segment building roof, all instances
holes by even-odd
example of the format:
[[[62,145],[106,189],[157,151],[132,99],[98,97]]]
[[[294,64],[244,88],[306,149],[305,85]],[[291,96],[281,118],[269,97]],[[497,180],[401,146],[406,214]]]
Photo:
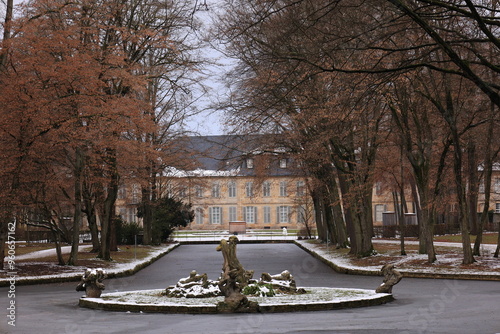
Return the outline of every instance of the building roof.
[[[268,135],[220,135],[218,136],[191,136],[181,138],[178,143],[189,162],[189,166],[182,168],[169,168],[168,174],[179,176],[237,176],[255,176],[259,175],[264,176],[292,176],[300,174],[296,163],[292,160],[286,150],[280,147],[274,147],[272,138]],[[280,160],[286,159],[286,167],[280,166]]]

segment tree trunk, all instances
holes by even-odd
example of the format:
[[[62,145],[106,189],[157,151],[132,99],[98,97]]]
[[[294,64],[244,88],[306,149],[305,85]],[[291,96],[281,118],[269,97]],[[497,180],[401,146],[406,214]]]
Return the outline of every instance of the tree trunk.
[[[410,179],[411,185],[412,195],[415,206],[417,218],[418,230],[419,248],[418,250],[419,254],[426,254],[427,247],[426,246],[426,240],[424,232],[425,230],[423,225],[424,221],[421,204],[420,197],[418,194],[418,189],[416,183],[413,179]]]
[[[110,180],[107,189],[107,195],[103,203],[103,212],[101,224],[101,249],[99,255],[101,259],[109,261],[111,260],[111,231],[112,219],[114,219],[114,211],[118,190],[119,176],[117,168],[116,154],[115,150],[110,149],[107,156],[110,175]]]
[[[351,247],[350,253],[359,257],[364,257],[369,256],[373,254],[372,233],[367,223],[368,219],[367,214],[363,212],[358,208],[350,208],[351,214],[353,218],[353,225],[355,234],[354,238],[356,242],[356,247]]]
[[[351,248],[350,253],[359,257],[365,257],[373,254],[373,246],[372,242],[373,232],[373,222],[371,204],[371,187],[369,193],[364,191],[361,189],[353,189],[358,186],[355,182],[351,184],[345,181],[345,176],[342,176],[339,172],[339,183],[342,190],[343,199],[349,199],[344,205],[346,214],[346,218],[350,219],[350,228],[348,227],[350,235]]]
[[[77,261],[79,244],[79,237],[80,227],[82,220],[82,174],[84,162],[83,156],[83,152],[81,147],[77,147],[75,152],[74,181],[74,215],[73,220],[72,243],[70,256],[68,261],[68,265],[76,265]]]
[[[152,242],[152,226],[153,216],[151,200],[151,193],[148,186],[142,188],[142,204],[141,202],[143,213],[143,245],[150,245]]]
[[[90,252],[94,253],[98,253],[100,249],[99,233],[98,228],[97,221],[96,204],[99,192],[91,189],[92,187],[87,182],[83,182],[83,201],[84,207],[83,211],[86,215],[89,228],[91,234],[92,248]]]
[[[0,56],[0,77],[5,69],[8,61],[8,56],[9,52],[7,46],[8,41],[11,36],[11,26],[13,11],[13,0],[7,0],[6,5],[5,18],[3,28],[3,33],[2,46]],[[2,259],[2,270],[3,268],[3,260],[5,256],[6,243],[8,240],[8,225],[11,220],[11,210],[3,206],[0,216],[0,259]]]
[[[368,194],[362,194],[362,204],[360,214],[362,233],[363,246],[361,252],[362,256],[369,256],[373,255],[374,250],[372,240],[374,234],[373,229],[373,215],[372,196],[371,192],[372,188],[371,186]]]
[[[316,211],[316,218],[318,229],[318,234],[321,240],[325,241],[328,239],[334,243],[339,247],[343,248],[347,247],[348,243],[346,228],[343,216],[339,193],[339,187],[336,181],[336,175],[334,169],[330,166],[324,165],[318,170],[314,172],[315,177],[321,182],[314,191],[313,200]]]
[[[454,115],[454,111],[451,94],[447,91],[447,108],[443,110],[443,116],[449,126],[453,140],[454,152],[453,156],[454,158],[454,162],[453,166],[455,178],[455,186],[459,210],[459,221],[462,239],[463,257],[463,264],[470,264],[475,262],[472,252],[469,230],[469,224],[467,204],[462,173],[463,164],[462,153],[462,146],[460,143],[460,139],[453,115]]]
[[[407,255],[405,248],[405,244],[406,224],[405,215],[408,211],[405,193],[405,178],[404,174],[403,153],[403,146],[401,146],[400,157],[400,175],[401,179],[400,184],[400,196],[401,200],[399,212],[400,214],[400,254],[403,256]]]
[[[87,218],[91,235],[92,243],[92,248],[91,252],[94,253],[98,253],[100,249],[99,234],[97,223],[97,219],[96,214],[94,210],[93,210],[88,213]]]
[[[475,262],[472,252],[469,229],[469,222],[467,208],[467,204],[465,198],[465,192],[462,185],[461,164],[461,157],[456,157],[455,167],[456,187],[457,195],[458,199],[459,213],[459,220],[461,231],[462,240],[463,256],[463,264],[470,264]],[[456,147],[454,155],[461,155],[461,153],[456,151],[461,147]]]
[[[404,214],[406,211],[404,205],[404,189],[401,193],[401,201],[399,201],[398,194],[397,192],[393,192],[394,206],[396,208],[396,212],[399,225],[400,233],[400,254],[402,255],[406,255],[405,246],[405,239],[404,241],[405,233],[405,218]]]
[[[118,251],[117,234],[116,228],[117,220],[115,217],[115,207],[113,204],[113,210],[112,208],[113,215],[111,220],[110,233],[110,251]]]
[[[349,240],[351,247],[350,253],[355,254],[360,246],[358,238],[355,236],[359,235],[359,229],[356,225],[353,220],[354,220],[352,212],[350,208],[344,205],[344,213],[347,232],[349,236]],[[347,183],[344,179],[343,174],[342,176],[339,172],[338,176],[339,180],[339,185],[341,192],[343,196],[348,193],[348,187]]]
[[[339,194],[339,188],[337,183],[335,179],[335,174],[332,173],[330,176],[330,180],[328,189],[329,201],[329,209],[331,213],[331,219],[332,231],[336,237],[336,241],[337,247],[342,248],[348,247],[349,243],[347,235],[346,225],[343,216],[341,204],[341,200]]]
[[[13,4],[14,6],[13,0],[7,0],[6,5],[5,18],[3,28],[3,35],[2,46],[0,56],[0,72],[4,71],[6,67],[8,60],[8,56],[9,52],[8,48],[6,44],[8,43],[11,36],[11,31],[13,12]]]
[[[329,200],[324,206],[324,211],[325,223],[328,234],[328,242],[336,245],[338,242],[337,229],[336,231],[333,215],[332,208]]]
[[[497,242],[497,246],[494,254],[494,257],[497,258],[499,257],[500,245],[500,223],[499,225],[499,230]]]
[[[99,258],[109,261],[111,260],[110,248],[111,238],[111,220],[113,216],[111,211],[113,210],[113,203],[109,195],[108,195],[105,200],[103,204],[103,212],[101,224],[101,248],[99,254]]]
[[[427,185],[427,178],[426,173],[418,169],[425,169],[421,166],[419,167],[412,165],[414,169],[414,175],[419,175],[420,177],[415,177],[414,182],[412,185],[412,190],[417,206],[417,213],[419,228],[419,254],[427,254],[428,258],[428,263],[432,263],[436,261],[436,254],[434,246],[434,227],[436,215],[433,203],[428,199],[431,197],[429,193],[429,188]]]
[[[423,225],[424,227],[424,233],[426,249],[426,252],[428,256],[428,263],[434,263],[437,259],[434,244],[434,228],[436,216],[434,210],[424,210],[424,216],[426,217]]]
[[[478,165],[476,157],[476,149],[475,144],[473,140],[469,140],[467,145],[468,177],[467,200],[468,204],[469,220],[469,227],[472,235],[476,235],[479,233],[478,218],[477,214],[478,194]]]
[[[312,197],[315,214],[315,218],[318,236],[319,240],[325,241],[326,239],[326,231],[323,212],[324,212],[324,206],[323,202],[320,197],[319,190],[317,189],[312,191],[311,192],[311,197]]]
[[[473,255],[480,256],[480,246],[482,242],[483,233],[483,229],[488,219],[488,214],[490,205],[493,164],[494,157],[498,154],[499,151],[491,152],[492,140],[494,131],[495,123],[495,108],[494,104],[490,104],[490,117],[488,125],[488,130],[486,138],[486,143],[484,163],[483,171],[484,193],[484,204],[479,223],[476,239],[474,244]]]
[[[56,250],[56,253],[59,265],[65,265],[66,263],[63,256],[60,243],[60,234],[54,226],[51,230],[54,237],[55,246]],[[54,221],[53,224],[54,225],[55,225]]]
[[[483,178],[484,182],[484,192],[485,196],[483,209],[481,215],[478,226],[476,238],[474,245],[473,251],[473,255],[480,256],[480,248],[482,241],[483,233],[483,229],[488,219],[488,215],[490,202],[491,193],[491,181],[493,166],[491,158],[488,158],[491,155],[488,151],[487,157],[484,163],[484,174]],[[491,136],[488,136],[488,143],[491,143]]]
[[[476,238],[473,247],[473,256],[481,256],[480,247],[482,243],[483,235],[483,229],[487,219],[488,219],[488,213],[487,209],[485,213],[484,209],[479,220],[477,228]]]
[[[0,222],[0,259],[2,259],[2,269],[4,269],[3,264],[4,266],[4,262],[3,259],[5,258],[6,250],[6,243],[8,240],[8,227],[9,221],[7,217],[7,215],[2,214],[2,218]]]
[[[432,206],[428,203],[426,195],[420,197],[420,203],[421,207],[420,209],[422,222],[420,224],[420,237],[424,239],[425,251],[428,257],[428,263],[432,263],[436,261],[436,254],[434,246],[434,231],[435,217],[435,212]]]

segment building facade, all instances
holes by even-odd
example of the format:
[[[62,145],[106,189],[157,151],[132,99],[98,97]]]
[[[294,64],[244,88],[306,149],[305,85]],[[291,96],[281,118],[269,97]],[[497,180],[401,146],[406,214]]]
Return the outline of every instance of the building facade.
[[[162,196],[170,196],[190,204],[195,214],[195,219],[186,228],[196,230],[229,230],[229,222],[246,222],[249,229],[276,229],[286,227],[290,229],[303,229],[306,224],[310,227],[315,227],[313,206],[308,189],[308,181],[298,163],[289,157],[285,149],[268,146],[273,140],[266,141],[264,136],[208,136],[186,137],[179,145],[183,150],[188,162],[184,168],[168,168],[159,180]],[[396,225],[394,192],[380,181],[373,186],[372,209],[374,226]],[[137,208],[141,200],[141,190],[139,185],[129,181],[120,187],[116,204],[116,212],[124,221],[142,223],[137,216]],[[493,172],[490,205],[491,219],[497,227],[500,219],[500,165],[496,165]],[[408,188],[406,195],[408,213],[404,214],[406,225],[417,225],[416,207],[412,200],[412,193]],[[439,223],[453,223],[456,212],[455,205],[451,202]],[[480,184],[479,189],[477,213],[482,212],[484,205],[484,185]]]
[[[168,181],[176,184],[171,188],[181,187],[179,198],[192,206],[195,214],[195,220],[187,227],[191,229],[228,230],[230,222],[243,221],[247,223],[247,228],[264,229],[273,229],[285,227],[295,229],[300,228],[305,222],[309,208],[305,188],[305,181],[299,178],[282,176],[278,177],[271,177],[259,180],[252,177],[235,175],[237,176],[226,176],[198,177],[195,182],[183,179],[172,179]]]
[[[196,219],[186,228],[200,230],[229,230],[229,222],[246,222],[247,229],[274,229],[281,228],[300,229],[306,224],[312,224],[312,203],[308,195],[306,180],[296,163],[281,149],[262,148],[261,137],[242,138],[237,136],[211,136],[207,137],[190,137],[186,145],[194,161],[192,170],[169,169],[164,176],[165,188],[168,196],[173,196],[192,206]]]

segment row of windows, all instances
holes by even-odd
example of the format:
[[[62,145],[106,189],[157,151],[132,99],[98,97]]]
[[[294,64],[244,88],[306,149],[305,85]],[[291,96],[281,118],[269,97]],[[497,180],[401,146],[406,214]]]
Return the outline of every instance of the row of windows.
[[[276,210],[276,223],[290,223],[291,211],[291,206],[279,206],[275,208],[272,208]],[[208,222],[211,224],[223,224],[223,211],[222,207],[208,207]],[[254,206],[247,206],[242,208],[243,210],[243,218],[248,223],[256,223],[258,219],[258,208]],[[126,208],[122,207],[119,211],[120,218],[126,222],[137,222],[137,212],[136,208]],[[263,210],[262,222],[265,224],[269,224],[274,223],[272,219],[272,209],[270,206],[266,206],[260,209]],[[205,220],[205,210],[202,208],[195,208],[195,220],[196,224],[204,224]],[[228,207],[228,221],[238,221],[237,209],[237,206]],[[303,223],[305,214],[305,208],[301,206],[297,208],[297,223]]]
[[[130,197],[131,203],[139,203],[141,199],[141,190],[139,185],[133,184],[131,187],[131,192]],[[130,195],[127,194],[127,189],[125,185],[121,185],[118,190],[117,198],[120,199],[128,199],[126,198]]]
[[[375,191],[375,195],[379,196],[383,195],[384,191],[383,185],[382,182],[376,182],[374,186]],[[500,178],[495,178],[495,179],[492,185],[492,191],[495,193],[500,193]],[[484,193],[485,191],[485,185],[483,180],[479,185],[479,193]]]
[[[131,188],[130,199],[132,203],[139,203],[141,199],[141,194],[140,187],[134,184]],[[237,197],[237,185],[235,181],[230,181],[227,185],[227,195],[229,198],[233,198]],[[254,182],[245,182],[245,197],[254,197],[256,194]],[[281,181],[279,184],[279,196],[284,197],[289,196],[289,185],[287,181]],[[221,187],[220,183],[213,183],[210,196],[216,198],[221,198]],[[262,197],[271,197],[271,182],[267,181],[262,183]],[[304,181],[296,181],[296,196],[305,196],[305,185]],[[128,196],[126,187],[123,185],[119,187],[118,194],[118,199],[126,199]],[[195,186],[195,196],[201,198],[205,196],[205,189],[201,186]],[[495,178],[495,182],[493,184],[493,191],[496,193],[500,193],[500,178]],[[382,195],[382,183],[378,182],[375,185],[375,191],[376,195]],[[180,189],[180,197],[186,197],[187,188]],[[479,188],[479,193],[484,193],[484,182],[481,182]]]
[[[254,182],[250,181],[245,183],[244,193],[246,197],[252,197],[256,196],[256,191],[255,187]],[[237,185],[235,181],[230,181],[227,185],[227,196],[230,198],[237,198]],[[279,184],[279,196],[284,197],[289,196],[289,182],[285,181],[281,181]],[[262,183],[261,193],[263,197],[270,197],[271,195],[272,186],[271,182],[267,181]],[[210,196],[216,198],[221,198],[221,184],[217,182],[212,184]],[[305,196],[305,181],[296,181],[296,196]],[[205,193],[205,188],[197,184],[194,189],[194,193],[196,197],[200,198],[204,197]],[[187,188],[183,188],[180,192],[180,197],[187,197]]]
[[[500,193],[500,178],[495,178],[495,180],[493,183],[493,192],[496,193]],[[485,191],[485,186],[484,181],[481,181],[480,185],[479,186],[479,191],[480,193],[484,193]]]
[[[241,207],[243,220],[248,223],[252,224],[260,222],[264,224],[271,224],[275,223],[280,224],[291,222],[292,208],[289,206],[280,206],[274,207],[266,206],[259,208],[252,206]],[[221,224],[225,222],[237,221],[240,220],[238,216],[238,208],[235,206],[228,207],[228,211],[223,213],[223,208],[218,206],[208,207],[208,216],[206,216],[205,208],[195,208],[195,222],[197,225],[210,224]],[[297,210],[297,223],[303,223],[305,215],[305,207],[299,206]],[[261,216],[259,220],[259,211],[262,210]]]
[[[387,211],[387,206],[383,204],[378,204],[374,206],[375,216],[375,221],[380,222],[384,221],[383,220],[383,213]],[[500,203],[495,203],[495,213],[500,213]],[[451,213],[452,212],[457,212],[456,204],[452,204],[450,208]],[[479,211],[480,213],[482,210],[482,205]]]

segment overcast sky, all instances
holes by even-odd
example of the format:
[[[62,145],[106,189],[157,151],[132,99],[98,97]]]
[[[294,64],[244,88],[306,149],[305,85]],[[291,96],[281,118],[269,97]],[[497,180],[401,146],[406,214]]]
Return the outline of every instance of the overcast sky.
[[[220,98],[226,95],[227,89],[221,81],[222,76],[227,69],[231,66],[231,61],[222,54],[211,47],[207,45],[203,51],[203,55],[210,58],[216,65],[206,67],[206,72],[209,78],[203,81],[203,82],[209,90],[205,97],[200,100],[199,105],[202,108],[207,107],[215,102]],[[216,135],[225,133],[224,122],[224,112],[213,110],[203,112],[192,118],[188,123],[189,130],[195,131],[203,135]],[[215,17],[216,12],[221,10],[222,0],[198,0],[198,5],[201,10],[198,10],[194,16],[203,23],[202,32],[207,32]],[[204,10],[206,2],[208,10]]]

